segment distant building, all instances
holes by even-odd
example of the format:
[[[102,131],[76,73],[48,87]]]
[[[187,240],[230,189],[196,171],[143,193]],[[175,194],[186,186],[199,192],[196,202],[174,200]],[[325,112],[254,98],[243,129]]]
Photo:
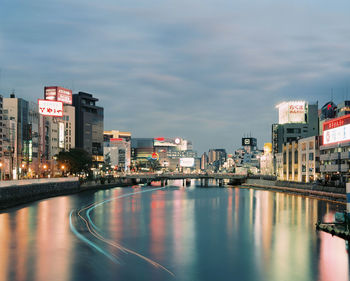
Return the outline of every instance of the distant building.
[[[273,175],[274,173],[273,157],[272,150],[272,143],[265,143],[264,146],[264,151],[262,155],[261,155],[259,159],[260,161],[260,174],[265,175]]]
[[[113,169],[121,171],[129,171],[131,164],[131,132],[122,132],[115,130],[109,131],[104,131],[104,160],[113,167]]]
[[[208,157],[206,153],[207,152],[204,152],[201,157],[201,161],[200,168],[201,170],[205,170],[207,169],[208,161]]]
[[[104,126],[103,122],[104,118],[104,112],[103,108],[96,105],[98,99],[91,94],[83,92],[78,93],[73,95],[73,104],[75,107],[75,145],[77,148],[81,148],[85,150],[91,154],[94,162],[103,162],[103,136]]]
[[[227,154],[225,149],[209,149],[208,156],[208,167],[209,167],[214,170],[219,170],[223,165],[226,161],[227,157]]]

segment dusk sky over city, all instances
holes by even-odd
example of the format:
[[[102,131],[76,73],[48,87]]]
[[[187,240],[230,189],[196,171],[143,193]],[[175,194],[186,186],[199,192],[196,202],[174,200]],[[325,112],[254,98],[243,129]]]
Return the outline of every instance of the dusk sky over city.
[[[240,145],[240,138],[248,134],[258,138],[259,147],[271,140],[271,124],[277,121],[277,111],[274,106],[284,100],[306,100],[312,103],[319,101],[319,108],[330,99],[333,88],[333,100],[337,103],[350,96],[350,1],[344,1],[214,1],[153,1],[64,1],[35,1],[2,0],[0,7],[0,93],[8,97],[14,88],[16,96],[33,101],[44,96],[44,86],[62,86],[73,90],[91,93],[98,98],[105,111],[105,129],[111,129],[131,131],[134,137],[183,137],[193,141],[194,149],[202,152],[214,147],[226,148],[230,152]]]

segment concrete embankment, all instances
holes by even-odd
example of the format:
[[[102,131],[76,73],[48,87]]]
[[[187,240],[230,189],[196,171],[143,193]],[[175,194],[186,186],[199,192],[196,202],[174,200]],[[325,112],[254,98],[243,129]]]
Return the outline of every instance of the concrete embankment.
[[[294,182],[276,181],[260,179],[247,179],[246,183],[242,184],[242,187],[258,188],[290,193],[303,195],[305,196],[316,197],[320,199],[324,199],[330,201],[335,201],[339,203],[346,204],[346,199],[345,188],[339,188],[333,187],[323,186],[312,184],[306,184]]]
[[[120,186],[131,186],[131,181],[120,181],[116,179],[110,182],[106,181],[102,185],[100,181],[87,182],[80,185],[78,177],[69,177],[67,178],[38,179],[28,180],[6,181],[0,182],[0,209],[4,209],[26,203],[46,198],[62,195],[66,195],[88,190],[94,190],[105,189]]]

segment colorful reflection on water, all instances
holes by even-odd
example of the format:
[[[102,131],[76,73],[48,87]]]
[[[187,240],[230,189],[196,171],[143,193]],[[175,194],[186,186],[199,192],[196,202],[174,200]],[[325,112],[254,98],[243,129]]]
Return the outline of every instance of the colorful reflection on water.
[[[318,220],[333,221],[335,211],[342,210],[345,206],[305,197],[252,189],[224,188],[195,188],[195,182],[189,187],[183,187],[181,180],[164,189],[140,188],[118,188],[95,192],[87,192],[75,195],[52,198],[0,213],[0,281],[11,280],[177,280],[318,280],[326,281],[337,280],[349,280],[349,257],[345,241],[325,233],[315,231],[315,224]],[[70,229],[69,218],[71,211],[77,213],[80,209],[84,219],[88,220],[85,206],[104,201],[89,212],[97,235],[90,232],[84,221],[75,216],[72,221],[75,229],[84,237],[105,253],[114,257],[116,262],[110,259],[74,234]]]

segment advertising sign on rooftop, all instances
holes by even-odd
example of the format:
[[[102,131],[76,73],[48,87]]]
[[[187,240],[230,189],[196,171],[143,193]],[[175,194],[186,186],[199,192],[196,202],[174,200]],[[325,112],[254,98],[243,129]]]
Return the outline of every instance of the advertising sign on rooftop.
[[[55,86],[51,86],[49,87],[45,87],[44,91],[45,93],[45,99],[47,100],[56,101],[60,101],[64,103],[65,104],[72,104],[72,92],[71,90],[60,87]]]
[[[303,101],[290,101],[288,102],[283,102],[276,106],[277,109],[278,107],[279,113],[279,124],[294,123],[305,123],[306,121],[307,106],[307,102]]]
[[[193,167],[195,163],[194,158],[180,158],[180,167]]]
[[[62,117],[63,115],[63,103],[59,101],[55,101],[45,100],[39,99],[38,101],[39,109],[39,113],[42,115],[47,116]]]

